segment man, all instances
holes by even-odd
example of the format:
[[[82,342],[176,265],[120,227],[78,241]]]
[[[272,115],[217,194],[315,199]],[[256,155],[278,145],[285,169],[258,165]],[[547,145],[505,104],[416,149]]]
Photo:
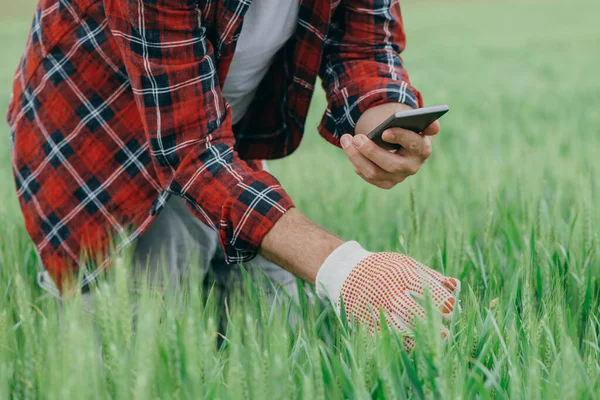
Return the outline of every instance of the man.
[[[414,298],[430,288],[436,305],[446,318],[453,309],[460,281],[445,277],[401,254],[368,252],[355,242],[344,242],[302,216],[276,179],[263,169],[261,160],[287,156],[299,146],[316,78],[320,76],[327,93],[328,107],[318,130],[326,140],[343,148],[357,174],[373,185],[388,189],[415,173],[430,154],[432,137],[440,130],[437,122],[420,135],[399,129],[386,131],[383,140],[404,146],[398,154],[385,151],[363,136],[395,111],[422,106],[421,94],[411,87],[399,55],[405,43],[399,4],[394,0],[40,0],[26,50],[16,74],[8,118],[13,135],[13,167],[26,227],[53,282],[64,291],[73,284],[73,272],[95,260],[101,264],[84,278],[84,287],[108,264],[109,243],[117,243],[118,249],[134,242],[137,263],[152,266],[164,261],[172,281],[183,279],[192,254],[199,255],[206,272],[211,264],[215,273],[228,268],[217,261],[221,253],[225,264],[248,263],[289,288],[294,275],[317,285],[318,294],[339,306],[341,299],[354,320],[377,327],[376,311],[384,307],[388,323],[403,331],[411,330],[415,317],[425,314]]]

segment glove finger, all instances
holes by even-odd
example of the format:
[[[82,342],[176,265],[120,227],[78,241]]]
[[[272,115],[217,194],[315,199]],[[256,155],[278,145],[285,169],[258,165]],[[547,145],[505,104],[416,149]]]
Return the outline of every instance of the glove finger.
[[[444,286],[447,289],[454,294],[460,293],[461,283],[458,279],[451,277],[447,277],[443,275],[437,271],[426,266],[420,263],[418,263],[422,270]]]
[[[386,305],[386,311],[388,314],[395,327],[403,332],[412,332],[416,325],[415,317],[425,319],[425,309],[413,299],[409,293],[403,292],[399,292],[394,295]]]
[[[445,289],[454,294],[458,294],[460,291],[460,280],[453,278],[448,278],[436,271],[428,267],[408,256],[401,254],[395,254],[387,260],[393,267],[394,265],[396,271],[400,270],[404,271],[406,280],[405,280],[407,288],[411,291],[421,296],[424,292],[422,283],[424,274],[444,287]]]
[[[404,260],[408,264],[424,271],[434,279],[441,283],[445,287],[450,291],[456,294],[460,292],[461,284],[460,280],[451,277],[447,277],[435,270],[415,260],[408,256],[404,255],[400,255]]]
[[[407,290],[420,296],[423,294],[423,274],[418,262],[410,257],[402,254],[392,253],[388,253],[389,257],[386,259],[388,276],[385,277],[387,281],[391,283],[394,287],[401,288],[406,288]]]
[[[443,285],[425,272],[422,272],[422,279],[424,288],[428,288],[434,305],[440,312],[444,320],[449,321],[451,320],[452,314],[456,305],[456,300],[452,293]]]
[[[403,340],[404,347],[407,353],[409,353],[414,349],[415,345],[415,339],[411,337],[405,337]]]
[[[403,277],[395,275],[387,279],[404,282],[409,294],[418,298],[423,299],[426,285],[430,289],[434,304],[439,310],[446,321],[449,321],[455,306],[456,300],[451,292],[446,285],[442,283],[446,278],[437,272],[423,265],[410,257],[399,253],[387,260],[391,265],[393,271],[403,271]],[[457,280],[452,281],[458,285]],[[399,293],[397,297],[403,297]],[[414,301],[411,297],[410,301],[414,303]],[[402,287],[400,283],[397,287]]]
[[[442,325],[440,327],[440,335],[443,341],[447,341],[448,340],[449,332],[448,328],[446,326]]]
[[[447,288],[453,293],[455,294],[459,294],[461,290],[461,281],[455,278],[449,277],[451,278],[445,278],[442,284]]]

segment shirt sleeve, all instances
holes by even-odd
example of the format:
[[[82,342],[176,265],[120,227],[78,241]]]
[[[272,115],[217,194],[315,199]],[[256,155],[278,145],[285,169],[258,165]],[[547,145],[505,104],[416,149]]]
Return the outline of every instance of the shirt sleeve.
[[[275,223],[294,204],[277,180],[267,172],[254,169],[239,157],[233,148],[235,141],[232,131],[230,109],[222,97],[213,46],[207,38],[198,1],[180,0],[105,0],[107,18],[112,34],[117,40],[127,71],[160,182],[165,192],[179,195],[186,199],[196,215],[217,231],[228,262],[236,263],[250,260],[255,256],[263,238]]]
[[[405,47],[406,39],[398,0],[342,0],[333,16],[329,33],[326,40],[320,73],[328,100],[328,107],[319,128],[323,132],[329,132],[339,139],[344,133],[353,133],[357,121],[367,109],[376,105],[393,102],[403,103],[415,108],[422,107],[421,94],[412,87],[400,56]]]

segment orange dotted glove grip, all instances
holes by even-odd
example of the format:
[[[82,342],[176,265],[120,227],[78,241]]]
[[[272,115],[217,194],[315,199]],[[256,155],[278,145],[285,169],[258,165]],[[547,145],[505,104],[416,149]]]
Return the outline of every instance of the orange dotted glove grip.
[[[435,305],[446,320],[450,318],[456,304],[456,296],[460,289],[460,280],[448,278],[405,255],[390,252],[372,253],[365,251],[357,242],[347,242],[339,248],[326,260],[317,276],[317,284],[325,285],[320,291],[321,297],[328,297],[335,305],[339,312],[342,299],[349,321],[367,325],[373,332],[379,328],[379,310],[383,310],[388,325],[407,335],[415,328],[415,317],[425,317],[424,308],[416,302],[414,298],[423,298],[427,287]],[[412,341],[408,337],[406,343],[408,348],[412,348]],[[446,335],[446,329],[442,327],[442,335]]]

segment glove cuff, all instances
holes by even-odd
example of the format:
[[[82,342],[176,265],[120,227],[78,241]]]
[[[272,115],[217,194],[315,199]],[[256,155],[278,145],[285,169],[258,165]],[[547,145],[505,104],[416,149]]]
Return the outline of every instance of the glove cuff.
[[[373,253],[366,251],[357,241],[350,241],[344,243],[332,252],[323,263],[316,275],[316,285],[317,295],[322,299],[328,299],[337,307],[341,291],[341,288],[347,277],[358,263]]]

